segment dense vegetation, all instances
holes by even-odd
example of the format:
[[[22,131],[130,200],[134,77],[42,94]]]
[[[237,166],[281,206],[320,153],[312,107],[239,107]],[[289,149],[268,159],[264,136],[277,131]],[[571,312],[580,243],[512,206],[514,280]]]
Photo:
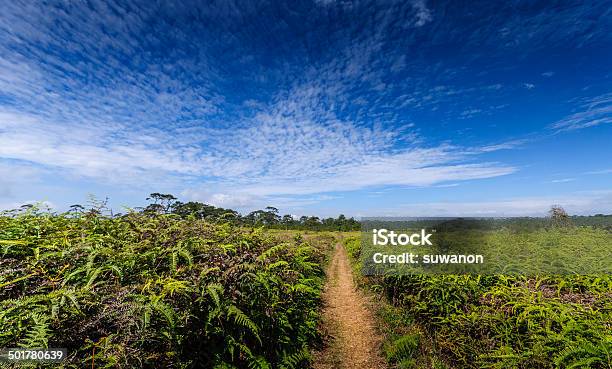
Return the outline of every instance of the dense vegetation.
[[[612,368],[612,277],[608,275],[467,275],[421,275],[365,277],[362,282],[368,287],[384,295],[389,304],[381,309],[383,320],[387,321],[389,338],[386,348],[387,359],[401,368],[549,368]],[[601,237],[602,230],[585,227],[553,228],[534,230],[534,236],[558,238],[569,232],[583,242],[589,242],[589,237]],[[361,243],[358,236],[345,239],[345,245],[358,269]],[[525,231],[518,236],[527,236]]]
[[[0,347],[68,347],[69,357],[63,367],[184,368],[305,368],[310,365],[309,347],[318,340],[320,297],[326,253],[335,240],[332,233],[308,232],[303,237],[281,229],[350,230],[360,223],[342,216],[335,219],[279,217],[274,207],[243,216],[235,211],[195,202],[181,203],[170,195],[152,194],[150,206],[124,214],[107,214],[103,203],[94,203],[90,210],[76,205],[66,214],[52,214],[29,206],[0,216]],[[402,368],[612,368],[612,280],[610,275],[540,275],[536,276],[482,275],[417,275],[364,278],[364,283],[389,301],[382,314],[388,325],[389,339],[385,349],[390,364]],[[510,235],[528,243],[534,238],[568,239],[568,229],[580,242],[610,236],[610,216],[572,217],[563,214],[546,219],[522,218],[490,220],[486,228],[501,240]],[[346,248],[357,265],[361,249],[358,233],[345,239]]]
[[[152,212],[131,213],[117,217],[102,216],[97,211],[77,212],[56,215],[31,209],[0,218],[0,347],[67,347],[70,355],[65,367],[128,368],[160,367],[169,368],[209,367],[222,368],[301,368],[309,365],[308,345],[316,340],[325,253],[332,241],[322,233],[306,242],[300,237],[282,241],[257,228],[238,226],[229,222],[210,222],[190,216]]]
[[[199,202],[191,201],[184,204],[172,195],[168,194],[152,193],[148,199],[153,202],[141,211],[162,214],[175,214],[185,217],[193,216],[199,219],[217,220],[222,219],[237,224],[255,226],[264,226],[268,228],[300,230],[331,231],[351,231],[360,229],[360,223],[353,218],[348,218],[341,214],[336,218],[321,218],[314,216],[302,216],[298,218],[288,214],[280,216],[277,208],[269,206],[262,210],[258,210],[242,215],[234,210],[221,208]]]

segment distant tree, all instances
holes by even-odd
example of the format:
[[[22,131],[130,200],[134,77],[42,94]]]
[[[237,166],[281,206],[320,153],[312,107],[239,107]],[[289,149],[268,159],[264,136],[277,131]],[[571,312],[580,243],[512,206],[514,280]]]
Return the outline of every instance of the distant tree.
[[[549,215],[551,222],[553,226],[562,227],[566,226],[571,225],[571,221],[570,217],[563,207],[559,205],[553,205],[549,211]]]
[[[334,218],[329,217],[322,220],[321,222],[323,226],[323,228],[330,230],[334,230],[338,228],[338,223],[336,219]]]
[[[35,206],[32,204],[24,204],[20,206],[20,211],[24,212],[34,208]]]
[[[273,207],[266,207],[265,210],[257,210],[250,213],[245,217],[248,223],[255,225],[261,225],[272,226],[280,222],[280,217],[278,214],[278,209]]]
[[[279,210],[277,208],[270,206],[269,206],[265,208],[265,216],[266,224],[271,225],[279,223],[281,218],[278,214]]]
[[[85,209],[82,205],[78,204],[74,204],[69,207],[70,211],[71,212],[80,213],[84,211]]]
[[[74,204],[69,207],[69,212],[72,216],[77,217],[78,217],[85,212],[85,208],[82,205],[78,204]]]
[[[304,224],[308,229],[311,229],[315,230],[320,228],[320,221],[319,217],[313,216],[309,217],[308,217]]]
[[[98,216],[103,214],[104,212],[109,210],[108,205],[109,198],[107,197],[103,200],[99,200],[93,195],[88,195],[88,203],[89,209],[86,214],[86,216],[94,218]]]
[[[177,201],[172,204],[171,212],[185,218],[191,216],[193,216],[198,219],[222,219],[227,220],[239,218],[239,213],[233,210],[215,207],[215,206],[193,201],[184,203]]]
[[[169,213],[172,207],[178,198],[170,194],[164,194],[155,192],[157,193],[151,193],[147,200],[154,202],[145,208],[145,212],[160,213],[165,214]]]
[[[353,218],[347,218],[342,214],[335,218],[330,217],[322,219],[315,216],[303,216],[298,219],[291,215],[287,214],[280,216],[278,207],[268,206],[262,210],[256,210],[244,216],[232,209],[226,209],[195,201],[183,203],[173,195],[154,192],[146,199],[152,203],[143,208],[137,210],[153,215],[160,214],[175,214],[183,218],[191,217],[216,221],[228,221],[240,224],[273,228],[318,230],[341,231],[359,230],[361,224]]]
[[[153,203],[155,204],[149,204],[146,208],[145,206],[144,212],[146,213],[163,214],[164,212],[164,208],[161,204],[157,204]]]
[[[280,223],[285,227],[283,228],[288,229],[293,226],[295,222],[293,216],[288,214],[284,214],[286,215],[283,215],[280,221]]]

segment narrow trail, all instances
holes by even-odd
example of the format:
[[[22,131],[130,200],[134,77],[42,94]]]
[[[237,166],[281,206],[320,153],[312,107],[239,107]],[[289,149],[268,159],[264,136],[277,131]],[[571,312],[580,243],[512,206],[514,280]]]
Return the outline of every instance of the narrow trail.
[[[323,316],[323,321],[332,339],[325,349],[315,355],[314,369],[381,369],[387,367],[380,354],[381,339],[375,328],[375,319],[367,308],[367,300],[356,288],[347,254],[343,246],[337,244],[328,271],[328,279],[323,298],[324,303]]]

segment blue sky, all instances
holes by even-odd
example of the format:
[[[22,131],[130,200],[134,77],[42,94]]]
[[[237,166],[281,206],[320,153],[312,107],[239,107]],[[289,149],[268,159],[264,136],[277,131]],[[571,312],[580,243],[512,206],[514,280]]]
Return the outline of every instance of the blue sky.
[[[292,214],[373,216],[378,215],[542,215],[551,204],[562,204],[571,214],[612,213],[612,13],[608,2],[495,2],[361,1],[235,2],[67,1],[52,2],[17,1],[5,3],[0,11],[0,208],[11,208],[27,201],[47,201],[60,211],[73,203],[85,203],[89,194],[109,198],[114,209],[143,205],[148,192],[164,192],[245,212],[270,205]]]

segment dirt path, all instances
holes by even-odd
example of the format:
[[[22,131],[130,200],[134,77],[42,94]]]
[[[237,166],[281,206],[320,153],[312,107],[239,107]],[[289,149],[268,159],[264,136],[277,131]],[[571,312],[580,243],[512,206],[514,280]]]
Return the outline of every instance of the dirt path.
[[[328,271],[328,281],[323,297],[324,302],[323,321],[332,339],[324,350],[315,355],[314,369],[325,369],[340,368],[347,369],[378,369],[386,368],[385,362],[380,355],[380,337],[376,331],[374,318],[366,307],[367,299],[356,289],[348,256],[343,246],[337,244]]]

